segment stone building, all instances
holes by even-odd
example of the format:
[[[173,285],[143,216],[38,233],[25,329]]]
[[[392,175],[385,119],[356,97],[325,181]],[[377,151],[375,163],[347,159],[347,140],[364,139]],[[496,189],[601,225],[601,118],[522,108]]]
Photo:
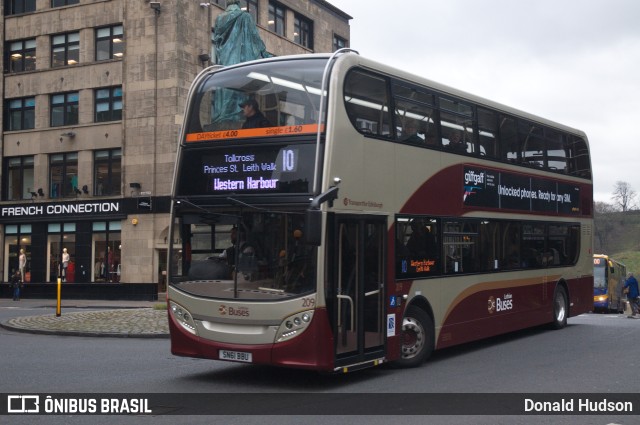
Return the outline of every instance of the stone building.
[[[11,272],[18,267],[18,253],[21,248],[27,252],[27,279],[32,283],[54,282],[63,274],[60,264],[62,248],[67,248],[72,258],[62,277],[74,283],[120,282],[125,283],[158,283],[162,291],[166,258],[169,217],[169,200],[179,131],[188,87],[197,73],[213,62],[212,26],[216,16],[224,11],[227,0],[4,0],[2,13],[4,74],[0,86],[3,97],[2,167],[0,209],[0,279],[6,282]],[[351,17],[324,0],[241,0],[241,6],[251,13],[269,52],[276,55],[334,51],[349,44]]]

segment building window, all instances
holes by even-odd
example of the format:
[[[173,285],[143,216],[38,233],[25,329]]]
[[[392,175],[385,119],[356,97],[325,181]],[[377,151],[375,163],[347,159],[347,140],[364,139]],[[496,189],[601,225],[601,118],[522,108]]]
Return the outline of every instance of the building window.
[[[102,122],[113,121],[122,119],[122,86],[98,89],[95,90],[95,122]]]
[[[93,233],[93,267],[92,274],[94,282],[119,282],[121,273],[121,223],[118,221],[109,221],[107,222],[94,222],[92,227]]]
[[[72,32],[74,33],[61,34],[53,36],[51,45],[52,53],[52,67],[59,67],[78,64],[79,60],[79,32]]]
[[[121,195],[121,161],[122,153],[121,149],[113,149],[111,150],[102,150],[94,152],[94,196],[100,196]]]
[[[5,16],[12,15],[33,12],[36,10],[36,0],[5,0],[5,8],[4,12]]]
[[[5,69],[12,73],[27,71],[32,71],[36,69],[36,39],[29,39],[27,40],[21,40],[8,42],[7,55],[5,59]]]
[[[37,194],[34,184],[34,156],[26,156],[24,157],[13,157],[5,159],[5,166],[3,174],[5,176],[3,192],[4,196],[2,200],[11,201],[26,199],[33,199]]]
[[[31,282],[32,258],[31,246],[32,244],[32,224],[22,224],[18,225],[12,224],[6,224],[4,227],[5,238],[4,236],[4,249],[5,255],[4,270],[4,281],[9,281],[10,277],[19,269],[19,258],[21,248],[25,251],[27,263],[25,269],[24,280],[25,284]]]
[[[342,48],[343,48],[347,47],[347,43],[346,39],[336,35],[334,35],[333,38],[333,51],[336,51]]]
[[[52,0],[51,2],[51,6],[52,8],[66,6],[70,5],[79,4],[79,0]]]
[[[241,0],[240,3],[240,8],[243,10],[248,12],[252,17],[255,23],[259,22],[258,21],[258,0]]]
[[[78,153],[72,153],[54,154],[50,156],[50,162],[49,166],[50,172],[50,192],[49,197],[55,198],[73,197],[77,195],[78,183]]]
[[[299,44],[309,49],[313,49],[313,23],[305,17],[299,15],[295,15],[294,22],[294,42]]]
[[[47,235],[49,263],[47,267],[48,282],[56,282],[59,277],[64,282],[77,282],[76,276],[82,278],[81,276],[77,276],[76,269],[76,223],[70,223],[49,223],[47,226]],[[69,258],[65,266],[63,258],[65,248],[69,254]]]
[[[27,97],[29,98],[11,99],[5,101],[5,108],[4,131],[16,131],[21,130],[34,129],[35,115],[35,97]]]
[[[122,59],[124,54],[123,25],[111,26],[113,27],[98,28],[96,31],[96,61],[99,61],[113,59]]]
[[[285,9],[278,3],[270,1],[268,11],[268,29],[273,32],[281,36],[285,36]]]
[[[77,92],[70,93],[51,95],[51,115],[50,119],[51,123],[51,127],[53,127],[78,124],[78,111],[79,107],[78,105],[79,93]]]

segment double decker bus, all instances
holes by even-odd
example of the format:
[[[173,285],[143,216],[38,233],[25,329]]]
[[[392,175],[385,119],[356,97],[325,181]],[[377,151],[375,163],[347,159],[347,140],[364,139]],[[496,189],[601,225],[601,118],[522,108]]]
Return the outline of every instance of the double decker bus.
[[[596,254],[593,256],[594,274],[594,292],[593,296],[594,302],[594,311],[611,312],[623,313],[625,309],[626,296],[622,293],[627,274],[625,265],[609,256],[601,254]]]
[[[270,58],[226,67],[208,67],[196,77],[189,92],[175,170],[170,231],[168,303],[172,353],[176,355],[343,373],[389,362],[405,367],[420,365],[434,350],[542,324],[561,329],[574,316],[593,309],[592,214],[592,175],[587,138],[582,132],[366,59],[350,49],[334,53]],[[244,128],[240,108],[249,101],[259,108],[269,122],[265,128]]]

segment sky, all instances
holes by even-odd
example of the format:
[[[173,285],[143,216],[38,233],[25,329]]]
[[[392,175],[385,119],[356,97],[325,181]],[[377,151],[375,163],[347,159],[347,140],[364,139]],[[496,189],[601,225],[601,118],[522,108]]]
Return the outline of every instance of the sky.
[[[640,0],[531,0],[526,2],[511,0],[328,0],[332,4],[354,18],[350,22],[350,47],[364,56],[489,99],[584,131],[589,139],[594,180],[594,201],[611,203],[616,181],[627,182],[633,191],[640,194],[640,132],[635,132],[640,122]]]

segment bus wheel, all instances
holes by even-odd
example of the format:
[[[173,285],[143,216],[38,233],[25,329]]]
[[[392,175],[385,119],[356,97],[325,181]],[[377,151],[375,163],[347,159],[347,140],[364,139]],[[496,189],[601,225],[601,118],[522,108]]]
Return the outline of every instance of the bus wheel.
[[[565,327],[567,323],[568,311],[568,307],[567,296],[566,291],[563,286],[558,286],[554,294],[553,309],[553,319],[552,325],[553,329],[561,329]]]
[[[415,306],[409,306],[403,319],[401,335],[401,357],[397,362],[398,367],[414,367],[423,363],[430,355],[434,348],[433,323],[429,315],[419,308]]]

